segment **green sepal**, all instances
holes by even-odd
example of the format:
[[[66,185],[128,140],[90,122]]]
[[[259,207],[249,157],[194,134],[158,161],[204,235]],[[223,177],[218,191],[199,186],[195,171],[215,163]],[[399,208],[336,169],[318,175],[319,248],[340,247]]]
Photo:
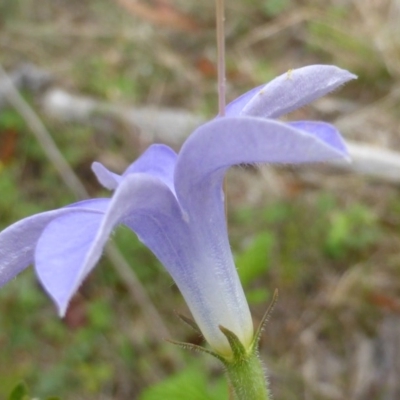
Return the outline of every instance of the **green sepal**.
[[[196,323],[195,321],[190,318],[185,316],[185,315],[178,313],[176,313],[176,314],[185,324],[189,326],[203,338],[203,336],[200,329]]]
[[[272,300],[267,310],[263,316],[259,325],[254,335],[253,340],[251,346],[252,349],[258,349],[258,345],[261,338],[262,333],[271,315],[278,300],[278,289],[275,289]]]
[[[227,339],[232,350],[233,356],[232,360],[234,362],[238,362],[242,360],[247,358],[248,354],[248,353],[243,345],[237,335],[228,329],[220,325],[219,328],[223,334],[224,334]],[[224,361],[229,364],[231,361],[230,359]]]
[[[177,341],[169,339],[165,340],[170,343],[178,346],[186,350],[192,350],[192,351],[205,353],[212,356],[217,359],[223,363],[224,363],[225,359],[217,353],[210,350],[201,346],[190,343]]]

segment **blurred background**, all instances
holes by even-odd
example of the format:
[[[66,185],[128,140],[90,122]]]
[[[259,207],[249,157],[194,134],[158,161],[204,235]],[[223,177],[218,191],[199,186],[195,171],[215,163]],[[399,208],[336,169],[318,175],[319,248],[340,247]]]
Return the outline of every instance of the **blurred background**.
[[[295,167],[232,168],[228,175],[229,228],[232,247],[256,325],[261,318],[276,287],[281,296],[261,341],[261,355],[267,366],[275,399],[291,400],[395,400],[400,398],[400,168],[400,0],[235,0],[226,3],[228,100],[289,70],[310,64],[334,64],[358,74],[359,80],[290,115],[288,119],[322,119],[336,124],[349,141],[357,163],[345,168],[326,165]],[[119,173],[153,141],[164,142],[177,149],[195,126],[217,113],[214,7],[213,1],[163,0],[0,0],[0,116],[0,229],[28,215],[65,205],[85,196],[109,196],[96,181],[89,167],[97,159]],[[37,283],[31,268],[0,290],[0,398],[6,398],[18,382],[25,381],[32,397],[43,399],[54,395],[66,400],[116,399],[165,400],[220,400],[229,398],[222,370],[210,357],[186,352],[164,341],[165,337],[201,345],[201,339],[177,319],[176,312],[190,315],[173,281],[130,231],[119,227],[111,241],[113,247],[77,293],[64,320],[58,319],[54,306]],[[10,90],[9,79],[16,91]]]

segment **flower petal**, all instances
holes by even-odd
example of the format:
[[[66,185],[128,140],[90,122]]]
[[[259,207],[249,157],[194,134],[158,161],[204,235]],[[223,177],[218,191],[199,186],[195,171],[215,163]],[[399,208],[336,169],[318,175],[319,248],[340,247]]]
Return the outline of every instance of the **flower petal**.
[[[219,329],[219,325],[226,327],[236,333],[239,338],[245,346],[249,346],[253,337],[253,327],[250,312],[239,280],[230,249],[223,212],[222,219],[213,220],[215,213],[208,215],[207,210],[214,207],[219,210],[221,203],[221,198],[207,197],[208,191],[193,193],[205,207],[199,208],[196,215],[183,213],[173,194],[160,186],[155,195],[151,198],[153,202],[152,209],[142,213],[135,212],[122,221],[136,233],[144,244],[151,250],[170,273],[185,299],[196,321],[207,341],[214,349],[222,354],[231,355],[231,349],[225,337]]]
[[[208,295],[211,301],[217,304],[227,298],[230,304],[218,308],[231,311],[235,308],[243,326],[249,329],[241,333],[245,339],[251,330],[246,308],[243,303],[240,285],[237,280],[229,246],[224,209],[222,182],[226,169],[233,165],[244,163],[298,163],[322,161],[332,158],[344,158],[348,155],[342,145],[337,146],[334,140],[325,141],[325,137],[311,134],[278,121],[252,117],[239,117],[233,118],[225,117],[215,119],[199,127],[187,140],[181,149],[175,169],[175,189],[181,206],[187,214],[191,225],[196,226],[196,233],[201,239],[203,250],[207,255],[205,271],[219,283],[208,282],[210,289]]]
[[[94,214],[82,211],[72,214],[64,215],[57,218],[47,225],[38,241],[35,252],[35,269],[39,279],[45,289],[58,306],[60,316],[64,316],[70,299],[76,290],[76,284],[77,276],[85,262],[85,258],[95,239],[102,221],[104,214]],[[96,262],[100,258],[102,249],[96,253]]]
[[[245,346],[252,333],[251,319],[234,266],[229,246],[224,210],[224,203],[222,187],[223,176],[227,168],[233,165],[244,163],[300,163],[321,161],[338,158],[346,158],[347,154],[341,145],[337,146],[333,140],[325,141],[325,137],[312,134],[277,121],[251,117],[240,117],[232,118],[226,117],[216,119],[200,127],[190,136],[181,149],[175,170],[175,184],[178,200],[187,214],[191,224],[195,226],[208,258],[203,262],[206,267],[202,270],[207,274],[209,289],[207,293],[209,301],[215,304],[217,309],[224,310],[226,315],[219,317],[223,326],[225,321],[230,324],[240,321],[241,329],[227,327],[235,333],[239,332],[240,339]],[[212,340],[221,346],[216,333],[212,332]],[[237,310],[232,319],[232,310]],[[207,341],[213,345],[212,341],[206,336]],[[207,278],[199,276],[202,280]]]
[[[122,179],[121,175],[116,174],[108,170],[104,165],[99,162],[93,162],[92,165],[92,170],[96,176],[100,184],[104,187],[109,190],[115,190],[121,181]]]
[[[120,223],[128,225],[152,251],[168,270],[184,296],[196,320],[209,342],[218,352],[230,354],[228,342],[217,326],[221,324],[237,333],[244,344],[249,345],[252,339],[252,325],[250,313],[233,263],[226,232],[225,236],[212,242],[208,238],[213,228],[213,224],[208,224],[208,216],[203,213],[195,217],[203,221],[200,227],[188,215],[183,214],[175,196],[163,181],[147,174],[135,173],[126,176],[116,190],[104,217],[82,213],[59,217],[46,227],[37,245],[35,256],[36,270],[40,280],[57,305],[60,314],[64,315],[70,298],[99,259],[104,245],[115,226]]]
[[[288,125],[306,132],[318,138],[327,144],[338,150],[344,154],[348,154],[345,142],[337,129],[332,125],[328,123],[317,121],[292,121],[287,123]]]
[[[203,255],[198,250],[192,264],[198,259],[202,260],[203,268],[197,279],[202,282],[207,282],[207,289],[208,302],[215,304],[217,309],[224,310],[224,316],[218,315],[221,324],[239,334],[241,340],[245,344],[252,332],[251,320],[240,283],[238,279],[230,251],[224,211],[224,201],[222,187],[223,174],[230,166],[243,163],[300,163],[321,161],[338,158],[346,158],[347,154],[342,146],[337,147],[332,139],[326,143],[324,137],[319,137],[277,121],[253,117],[239,117],[233,118],[226,117],[215,119],[201,126],[187,139],[180,152],[175,170],[175,189],[180,204],[187,216],[190,226],[194,227],[190,234],[198,237],[202,247]],[[207,327],[212,336],[211,340],[206,336],[208,343],[220,343],[218,333]],[[235,324],[235,320],[240,322],[242,328],[227,326]],[[183,293],[188,303],[187,295]],[[235,316],[233,310],[237,310]],[[204,333],[204,327],[200,327]]]
[[[59,217],[67,215],[71,215],[81,210],[85,210],[89,212],[100,212],[105,205],[104,199],[90,200],[79,202],[63,208],[38,214],[24,219],[8,227],[0,233],[0,287],[12,279],[33,262],[34,250],[38,240],[45,227],[53,220]]]
[[[226,107],[226,116],[255,116],[267,118],[277,118],[305,105],[330,92],[352,79],[356,79],[356,76],[347,71],[331,65],[310,65],[302,68],[291,70],[274,79],[261,88],[254,89],[235,100]]]
[[[226,105],[225,114],[226,117],[231,117],[240,116],[243,109],[266,85],[261,85],[259,86],[254,88],[248,91],[237,98],[228,104]]]
[[[145,173],[161,179],[170,189],[174,191],[173,182],[173,177],[177,154],[168,146],[160,144],[154,144],[149,147],[141,156],[126,169],[122,176],[116,174],[110,171],[100,163],[96,162],[92,163],[92,169],[101,184],[108,189],[113,190],[119,185],[124,177],[134,173]]]
[[[65,314],[69,301],[84,279],[94,267],[101,256],[105,244],[114,228],[126,218],[144,215],[150,220],[159,213],[170,215],[170,204],[166,201],[160,189],[160,185],[165,190],[177,205],[175,197],[164,183],[159,179],[150,175],[141,173],[135,173],[125,177],[115,192],[104,215],[95,215],[84,212],[78,212],[72,215],[60,216],[47,225],[38,242],[35,254],[35,265],[38,276],[46,290],[53,299],[57,305],[61,316]]]
[[[333,139],[335,132],[329,132],[332,136],[320,134],[311,134],[303,130],[278,121],[253,117],[226,117],[212,120],[198,128],[185,142],[179,155],[175,171],[176,190],[180,203],[186,211],[191,209],[190,203],[197,197],[199,184],[204,190],[207,186],[217,188],[224,172],[229,166],[245,163],[299,163],[320,162],[332,159],[348,159],[348,154],[339,138]],[[218,185],[214,183],[216,179],[218,173]],[[206,185],[203,180],[207,180]]]

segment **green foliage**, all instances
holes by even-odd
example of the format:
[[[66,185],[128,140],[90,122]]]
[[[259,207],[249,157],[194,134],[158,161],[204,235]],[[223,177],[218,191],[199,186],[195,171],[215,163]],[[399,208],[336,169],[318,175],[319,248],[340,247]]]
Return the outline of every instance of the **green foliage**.
[[[27,400],[28,398],[26,386],[22,383],[18,383],[11,392],[9,397],[8,400]]]
[[[7,108],[0,113],[0,127],[3,129],[12,129],[19,130],[24,128],[25,124],[24,122],[18,113],[16,113],[13,109]]]
[[[109,382],[113,375],[114,371],[114,367],[108,363],[99,361],[95,363],[81,363],[78,367],[77,371],[80,377],[81,381],[84,385],[85,390],[90,394],[97,394],[101,392],[105,382]]]
[[[96,301],[89,303],[87,309],[89,322],[93,329],[99,331],[104,332],[111,328],[112,328],[113,315],[113,311],[109,302],[107,299],[101,299],[101,298]]]
[[[222,400],[227,398],[228,390],[224,379],[221,378],[210,383],[211,379],[205,374],[204,369],[197,365],[193,365],[190,367],[185,369],[179,373],[169,377],[157,384],[147,389],[139,396],[139,400]]]
[[[111,380],[115,373],[113,368],[114,362],[110,362],[110,353],[104,335],[110,331],[110,327],[116,327],[115,319],[117,315],[111,312],[111,306],[101,298],[98,305],[95,297],[88,303],[87,321],[81,321],[82,326],[73,330],[57,317],[53,306],[47,297],[34,282],[32,271],[25,273],[2,289],[0,307],[0,342],[6,341],[7,345],[2,351],[3,359],[13,359],[16,353],[21,355],[17,356],[18,361],[11,369],[0,363],[0,373],[2,384],[0,388],[0,398],[10,389],[12,382],[22,376],[27,381],[38,398],[43,399],[54,393],[67,394],[81,394],[88,397],[94,393],[100,393],[105,385]],[[127,354],[131,354],[129,347],[125,347]]]
[[[82,59],[81,63],[77,64],[75,72],[77,78],[82,80],[85,85],[83,89],[87,92],[103,98],[110,98],[122,96],[128,98],[132,101],[134,99],[137,92],[137,81],[130,79],[126,72],[119,68],[119,72],[115,70],[115,65],[111,65],[104,60],[104,58],[93,55],[92,57]],[[110,46],[112,45],[110,41]]]
[[[23,383],[18,383],[12,390],[8,398],[8,400],[41,400],[36,397],[34,398],[30,396],[29,395],[28,391],[25,384]],[[51,396],[53,397],[47,397],[46,400],[61,400],[57,397]]]
[[[290,0],[268,0],[262,3],[263,7],[263,8],[266,15],[272,17],[276,16],[282,13],[287,10],[292,3],[292,1]]]
[[[236,253],[236,262],[241,279],[245,287],[249,302],[265,302],[269,293],[258,285],[253,289],[252,283],[259,282],[272,271],[281,278],[281,283],[290,284],[308,285],[315,279],[314,266],[321,265],[321,260],[325,260],[327,255],[333,259],[342,260],[358,257],[381,239],[382,234],[378,219],[371,208],[356,203],[343,208],[337,201],[337,197],[322,192],[315,202],[315,206],[307,206],[301,201],[281,202],[273,203],[262,209],[255,209],[243,208],[234,215],[233,224],[241,224],[243,231],[258,232],[242,252]]]
[[[361,251],[375,242],[380,234],[376,216],[371,210],[359,204],[354,204],[347,209],[341,210],[337,209],[331,214],[325,245],[324,247],[327,254],[335,258],[344,258],[350,251]]]
[[[254,304],[264,302],[268,297],[270,291],[265,288],[250,288],[249,285],[258,278],[260,278],[266,274],[271,265],[271,255],[275,240],[274,235],[270,232],[266,231],[255,236],[247,248],[235,256],[235,261],[241,281],[246,290],[246,296],[248,301]]]
[[[270,267],[270,257],[275,241],[274,235],[270,232],[266,231],[255,236],[247,248],[236,256],[236,264],[242,284],[245,286],[249,285],[253,280],[263,275]]]

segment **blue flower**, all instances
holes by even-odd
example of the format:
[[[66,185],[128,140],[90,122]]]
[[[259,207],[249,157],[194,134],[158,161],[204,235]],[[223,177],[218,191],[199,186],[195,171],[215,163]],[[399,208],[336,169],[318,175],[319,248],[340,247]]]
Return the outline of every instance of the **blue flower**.
[[[73,295],[101,257],[104,246],[114,229],[122,223],[134,231],[142,242],[150,249],[170,273],[185,299],[195,320],[209,344],[219,354],[229,356],[232,350],[218,326],[223,326],[236,334],[247,349],[253,338],[253,326],[249,309],[234,263],[229,244],[224,209],[224,196],[222,185],[225,172],[230,166],[245,163],[300,163],[319,162],[331,159],[349,159],[342,137],[334,127],[326,123],[305,121],[285,123],[274,119],[304,105],[338,87],[355,76],[334,66],[311,66],[292,71],[273,80],[265,86],[251,90],[227,106],[226,117],[215,119],[197,128],[186,141],[178,155],[166,145],[153,145],[121,175],[114,174],[99,163],[93,163],[93,170],[101,184],[114,192],[112,197],[82,201],[59,209],[38,214],[19,221],[0,233],[0,286],[4,285],[31,264],[34,264],[38,279],[57,305],[59,314],[63,316]]]

